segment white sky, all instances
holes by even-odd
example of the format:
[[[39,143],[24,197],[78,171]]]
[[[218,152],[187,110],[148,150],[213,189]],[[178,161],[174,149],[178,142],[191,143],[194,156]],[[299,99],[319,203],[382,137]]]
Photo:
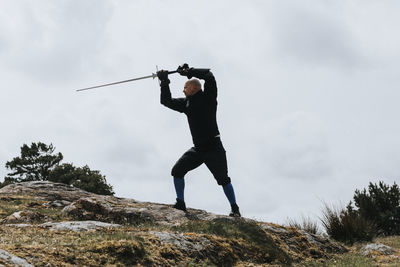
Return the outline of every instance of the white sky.
[[[399,182],[400,142],[399,106],[400,58],[400,2],[372,0],[230,1],[166,1],[146,0],[140,1],[62,0],[54,1],[2,0],[0,12],[0,66],[1,88],[0,109],[1,115],[0,180],[8,173],[3,164],[19,154],[21,144],[41,141],[53,144],[65,157],[64,161],[99,170],[114,187],[117,196],[152,202],[173,203],[175,198],[170,170],[175,162],[192,144],[185,116],[164,107],[159,103],[159,87],[157,81],[147,80],[80,93],[74,91],[79,88],[151,74],[157,66],[172,70],[185,61],[192,66],[211,68],[217,79],[219,90],[218,120],[223,142],[227,151],[229,170],[243,216],[282,224],[288,218],[319,217],[323,201],[333,204],[346,204],[353,196],[354,190],[366,187],[370,181]],[[230,210],[222,190],[203,166],[187,175],[185,197],[188,206],[224,214]],[[173,95],[181,98],[184,77],[170,76]]]

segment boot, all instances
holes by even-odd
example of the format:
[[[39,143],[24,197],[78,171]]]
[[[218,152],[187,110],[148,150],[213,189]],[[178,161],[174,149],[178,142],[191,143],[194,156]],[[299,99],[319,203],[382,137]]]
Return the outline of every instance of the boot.
[[[239,208],[237,204],[232,204],[231,207],[231,211],[229,215],[229,216],[234,217],[241,217],[241,215],[239,211]]]
[[[177,198],[176,201],[175,205],[173,207],[176,209],[181,210],[186,212],[187,211],[186,208],[185,202]]]

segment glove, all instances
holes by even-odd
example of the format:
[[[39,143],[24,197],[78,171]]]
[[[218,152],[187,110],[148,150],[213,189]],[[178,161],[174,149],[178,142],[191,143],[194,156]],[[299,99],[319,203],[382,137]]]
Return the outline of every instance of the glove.
[[[189,68],[189,66],[186,62],[178,67],[177,71],[180,75],[185,76],[189,79],[190,79],[193,77],[199,78],[200,79],[204,79],[204,78],[208,72],[209,74],[210,69],[203,69],[193,68]]]
[[[157,77],[158,77],[160,81],[167,81],[168,79],[168,71],[166,70],[161,70],[157,72]]]
[[[189,65],[186,63],[183,64],[179,66],[178,65],[177,71],[180,75],[185,76],[187,76],[187,72],[189,69]]]

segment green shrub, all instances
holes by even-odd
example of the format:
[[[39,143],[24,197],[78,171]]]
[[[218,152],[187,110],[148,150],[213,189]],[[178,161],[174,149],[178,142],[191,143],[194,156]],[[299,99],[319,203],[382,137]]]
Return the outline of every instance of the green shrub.
[[[397,184],[395,183],[391,186],[386,185],[382,180],[377,184],[369,183],[368,190],[364,189],[361,191],[356,189],[353,199],[354,199],[354,203],[357,208],[356,212],[363,218],[376,224],[379,235],[400,235],[400,190]],[[354,210],[350,203],[347,210]]]
[[[323,217],[320,219],[328,235],[334,239],[351,245],[355,242],[360,241],[372,241],[372,240],[376,234],[376,228],[374,224],[360,216],[355,212],[347,210],[349,209],[329,207],[326,203],[323,210]]]
[[[25,144],[21,147],[20,152],[20,156],[16,157],[9,161],[5,163],[6,168],[12,171],[8,175],[7,180],[10,182],[38,181],[47,180],[50,172],[63,159],[63,155],[60,153],[54,153],[55,147],[51,144],[49,145],[39,142],[37,143],[33,143],[29,146]]]
[[[40,142],[36,143],[33,143],[29,146],[25,144],[21,147],[20,156],[14,158],[6,163],[6,168],[11,170],[7,177],[4,178],[4,182],[0,182],[0,188],[13,183],[32,181],[41,181],[45,180],[67,184],[90,192],[105,195],[113,195],[114,193],[111,185],[107,184],[105,176],[101,175],[99,171],[95,170],[91,170],[88,166],[78,168],[70,164],[65,164],[59,165],[64,156],[60,153],[54,153],[55,147],[51,144],[49,145]]]
[[[58,166],[51,171],[49,175],[49,181],[62,183],[71,185],[78,188],[94,193],[104,195],[113,195],[114,193],[111,185],[108,185],[106,181],[105,176],[101,175],[99,171],[95,170],[92,170],[87,166],[80,168],[67,163]]]

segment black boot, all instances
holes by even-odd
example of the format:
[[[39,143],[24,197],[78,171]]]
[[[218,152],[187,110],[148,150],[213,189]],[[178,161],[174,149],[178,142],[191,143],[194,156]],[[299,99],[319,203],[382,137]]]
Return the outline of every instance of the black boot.
[[[186,208],[185,202],[177,198],[176,201],[175,205],[173,207],[176,209],[181,210],[186,212],[187,211]]]
[[[231,207],[231,211],[229,215],[229,216],[234,217],[241,217],[241,215],[239,211],[239,208],[237,204],[232,204]]]

